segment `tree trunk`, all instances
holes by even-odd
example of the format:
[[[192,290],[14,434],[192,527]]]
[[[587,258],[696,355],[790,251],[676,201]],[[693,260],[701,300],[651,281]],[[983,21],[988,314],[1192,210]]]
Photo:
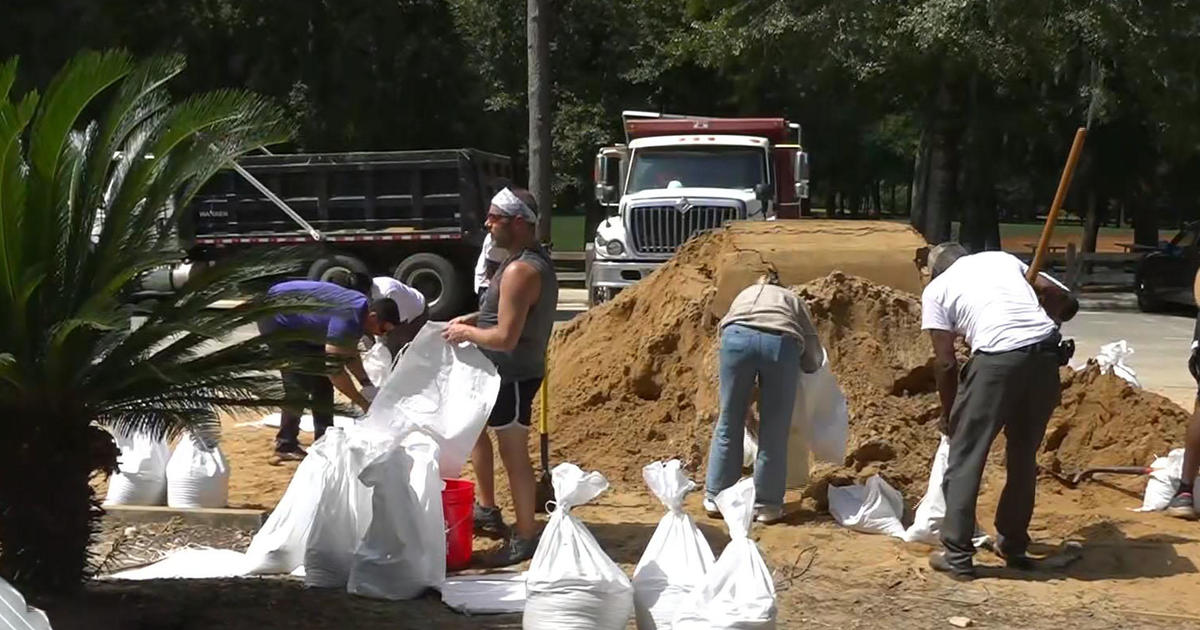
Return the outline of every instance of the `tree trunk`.
[[[78,422],[82,429],[73,429],[73,419],[61,422],[34,421],[26,417],[0,443],[0,542],[0,576],[12,583],[27,596],[68,593],[79,588],[91,573],[88,550],[96,524],[103,513],[95,501],[89,479],[95,465],[100,442],[107,441],[108,451],[100,459],[109,458],[115,463],[115,448],[107,433]]]
[[[965,137],[964,182],[964,214],[959,239],[970,252],[1001,249],[996,203],[993,158],[999,151],[996,135],[988,123],[989,117],[980,98],[979,77],[972,76],[968,85],[969,102],[967,109],[969,114],[967,131]]]
[[[928,186],[931,146],[929,129],[927,125],[922,130],[917,151],[914,159],[913,178],[908,197],[908,211],[911,225],[920,232],[924,233],[925,210],[928,198]]]
[[[1154,246],[1159,243],[1157,213],[1152,197],[1148,191],[1148,187],[1145,182],[1140,182],[1135,193],[1132,205],[1134,233],[1134,242],[1139,245]]]
[[[871,218],[878,218],[881,216],[883,209],[882,205],[881,182],[875,179],[872,183],[872,205]]]
[[[958,120],[961,110],[960,97],[948,78],[943,77],[939,83],[932,114],[927,126],[929,135],[928,170],[923,182],[919,176],[913,185],[925,184],[926,190],[918,199],[923,198],[919,224],[913,221],[928,243],[935,244],[951,240],[951,220],[958,204],[959,146],[961,135],[961,126]]]
[[[1086,210],[1081,248],[1081,253],[1095,253],[1098,239],[1098,232],[1104,221],[1104,207],[1099,201],[1099,197],[1094,190],[1088,190],[1086,198]]]
[[[537,228],[537,239],[543,243],[549,243],[551,234],[551,218],[553,205],[552,190],[552,151],[550,98],[552,85],[549,64],[549,16],[547,10],[548,0],[527,0],[528,105],[529,117],[529,186],[538,203],[539,213]]]

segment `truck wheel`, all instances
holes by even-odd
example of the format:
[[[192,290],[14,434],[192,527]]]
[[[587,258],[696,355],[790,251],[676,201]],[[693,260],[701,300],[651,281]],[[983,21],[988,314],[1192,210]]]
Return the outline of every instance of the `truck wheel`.
[[[310,266],[307,276],[309,280],[335,283],[350,288],[350,280],[352,273],[359,273],[371,276],[368,266],[356,257],[343,254],[335,254],[318,259]]]
[[[459,272],[449,260],[436,254],[428,253],[418,253],[405,258],[396,269],[394,277],[405,284],[418,290],[425,296],[429,313],[429,319],[435,321],[446,321],[458,315],[466,297],[466,288]]]

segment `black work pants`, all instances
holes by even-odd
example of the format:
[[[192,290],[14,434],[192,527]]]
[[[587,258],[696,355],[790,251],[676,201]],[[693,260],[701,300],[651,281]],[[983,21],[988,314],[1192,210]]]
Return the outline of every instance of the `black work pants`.
[[[1001,430],[1005,431],[1007,479],[998,504],[995,521],[999,551],[1009,557],[1024,554],[1029,544],[1028,527],[1033,511],[1036,487],[1036,457],[1050,417],[1060,400],[1058,354],[1051,350],[1029,348],[996,354],[975,354],[964,367],[951,417],[950,451],[943,486],[946,509],[941,538],[948,562],[961,569],[971,566],[974,550],[972,539],[975,532],[976,506],[982,476],[991,445]]]

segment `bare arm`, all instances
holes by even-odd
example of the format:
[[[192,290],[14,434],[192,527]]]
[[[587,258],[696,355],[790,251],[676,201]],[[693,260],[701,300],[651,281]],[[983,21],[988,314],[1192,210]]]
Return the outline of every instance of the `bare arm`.
[[[800,364],[802,372],[810,374],[817,372],[822,365],[824,356],[823,346],[806,305],[798,299],[797,303],[798,307],[797,319],[803,336],[803,351]]]
[[[369,402],[354,385],[350,377],[351,373],[364,386],[371,385],[370,381],[366,374],[356,349],[327,344],[326,349],[327,354],[347,358],[346,366],[328,377],[334,387],[354,403],[365,411],[369,408]]]
[[[935,378],[942,409],[941,430],[947,435],[951,435],[954,427],[950,426],[952,409],[955,401],[958,385],[958,364],[954,346],[956,337],[953,332],[940,330],[929,330],[935,356]]]

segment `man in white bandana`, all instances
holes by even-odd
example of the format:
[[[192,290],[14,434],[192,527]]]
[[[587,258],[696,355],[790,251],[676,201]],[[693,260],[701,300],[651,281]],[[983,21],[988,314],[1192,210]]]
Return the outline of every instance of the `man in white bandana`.
[[[536,200],[527,190],[506,188],[494,197],[485,222],[496,245],[511,252],[492,277],[479,312],[454,319],[442,335],[451,343],[469,342],[478,346],[496,365],[501,379],[500,391],[487,424],[496,434],[500,455],[508,475],[516,519],[507,545],[488,562],[493,566],[508,566],[531,558],[538,543],[535,514],[535,479],[528,449],[528,433],[532,416],[532,402],[545,376],[545,354],[556,312],[558,287],[554,267],[547,251],[536,241]],[[509,534],[495,500],[493,446],[486,430],[480,437],[471,456],[477,479],[476,532],[502,535]]]

